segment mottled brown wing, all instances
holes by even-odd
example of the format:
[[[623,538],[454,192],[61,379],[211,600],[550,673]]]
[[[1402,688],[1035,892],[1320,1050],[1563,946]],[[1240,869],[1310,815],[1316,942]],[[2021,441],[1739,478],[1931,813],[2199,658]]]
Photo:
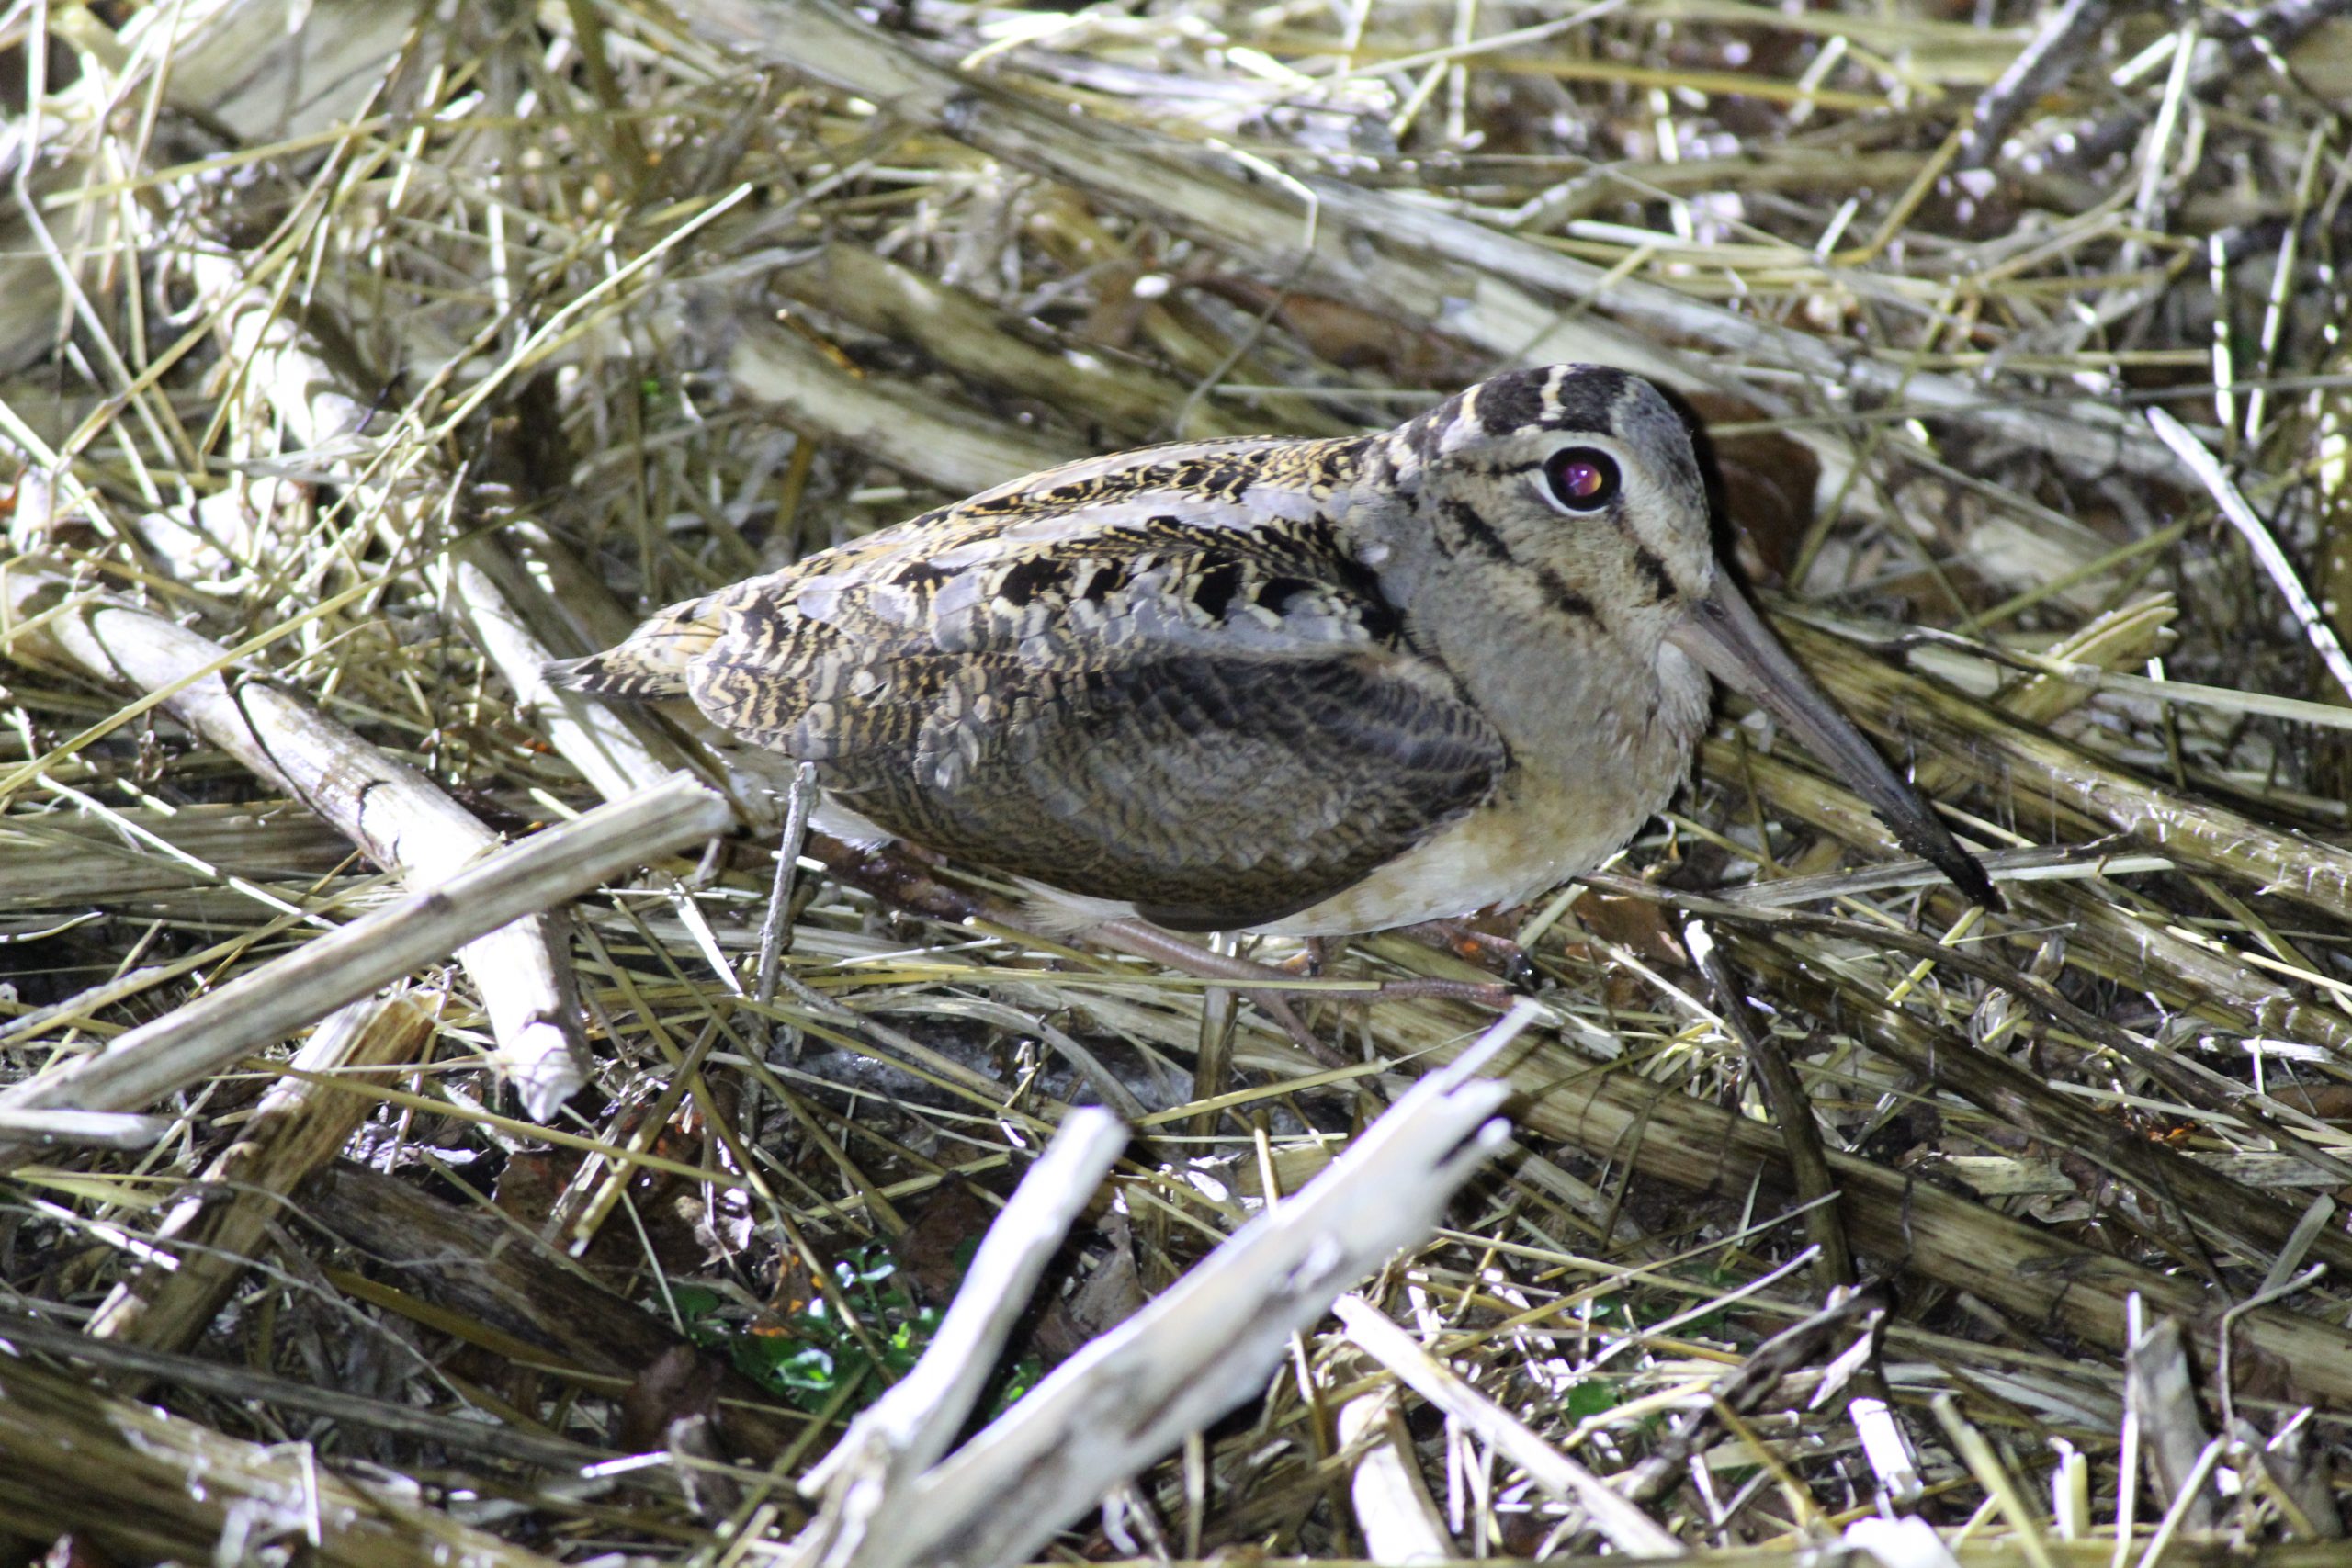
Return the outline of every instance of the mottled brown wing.
[[[933,714],[821,749],[820,775],[845,805],[897,834],[1076,894],[1134,902],[1146,916],[1182,929],[1223,929],[1273,920],[1340,892],[1487,796],[1501,768],[1501,745],[1472,709],[1427,691],[1362,654],[1268,663],[1187,654],[1069,675],[1001,667],[893,672],[933,693]],[[709,695],[724,704],[729,682],[757,677],[712,660],[702,666]],[[997,709],[995,721],[974,726],[953,716],[986,704]]]
[[[1400,645],[1395,613],[1320,531],[1195,529],[1162,520],[1145,533],[1093,535],[1050,552],[1007,551],[946,570],[934,554],[845,574],[786,575],[757,590],[728,590],[697,608],[703,643],[686,667],[686,687],[705,712],[744,739],[820,763],[820,779],[847,807],[908,839],[1076,894],[1130,902],[1164,925],[1210,930],[1269,922],[1340,892],[1488,796],[1506,764],[1502,742],[1438,669]]]

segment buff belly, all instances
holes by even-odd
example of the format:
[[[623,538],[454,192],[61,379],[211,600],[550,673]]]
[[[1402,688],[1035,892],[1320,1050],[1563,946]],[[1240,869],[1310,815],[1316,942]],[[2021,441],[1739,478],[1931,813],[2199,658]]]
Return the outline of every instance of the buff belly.
[[[1243,928],[1255,933],[1301,937],[1355,934],[1466,914],[1491,905],[1520,903],[1595,866],[1623,847],[1672,796],[1688,770],[1692,742],[1708,709],[1705,675],[1671,648],[1662,650],[1653,700],[1641,705],[1642,721],[1587,722],[1581,746],[1570,742],[1536,770],[1521,766],[1505,780],[1497,797],[1329,898],[1280,919]],[[1136,918],[1133,902],[1078,894],[1022,876],[1032,920],[1046,933],[1067,935],[1104,920]],[[817,819],[824,829],[861,841],[877,842],[894,836],[828,798]],[[1595,732],[1618,737],[1613,744],[1593,745]]]
[[[1244,929],[1256,933],[1300,937],[1355,934],[1462,915],[1490,905],[1519,903],[1600,863],[1619,849],[1669,799],[1679,777],[1671,774],[1645,792],[1619,791],[1598,802],[1590,790],[1526,789],[1521,798],[1491,805],[1448,828],[1345,890],[1290,917]],[[1055,934],[1069,934],[1102,921],[1136,917],[1135,905],[1126,901],[1077,895],[1024,878],[1032,917]]]
[[[1295,915],[1252,929],[1267,934],[1310,936],[1357,933],[1464,914],[1493,904],[1517,904],[1601,863],[1622,847],[1670,796],[1678,780],[1671,777],[1638,796],[1628,791],[1607,802],[1595,801],[1590,791],[1529,790],[1527,799],[1492,806],[1456,823],[1336,896]]]

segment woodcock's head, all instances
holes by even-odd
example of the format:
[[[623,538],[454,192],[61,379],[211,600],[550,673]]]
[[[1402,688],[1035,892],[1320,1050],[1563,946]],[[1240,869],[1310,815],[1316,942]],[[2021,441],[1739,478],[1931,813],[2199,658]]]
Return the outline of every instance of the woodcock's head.
[[[1430,606],[1474,583],[1477,604],[1453,605],[1452,616],[1546,626],[1596,665],[1646,672],[1682,655],[1768,708],[1869,803],[1902,840],[1980,902],[1998,906],[1984,871],[1787,652],[1716,558],[1707,488],[1685,419],[1646,379],[1611,367],[1569,365],[1508,372],[1474,386],[1376,440],[1374,465],[1403,509],[1365,527],[1382,579],[1405,599]]]

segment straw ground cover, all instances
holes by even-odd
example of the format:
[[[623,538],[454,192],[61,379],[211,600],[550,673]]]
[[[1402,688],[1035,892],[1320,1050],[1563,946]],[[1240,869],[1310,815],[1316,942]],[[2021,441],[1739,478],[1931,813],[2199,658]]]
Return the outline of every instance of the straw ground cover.
[[[2352,901],[2342,243],[2352,28],[2325,0],[2240,12],[2098,4],[1780,9],[1720,0],[996,8],[715,1],[423,6],[193,0],[175,6],[21,5],[0,15],[10,198],[0,217],[0,436],[10,464],[0,765],[0,1550],[147,1558],[809,1561],[1379,1560],[1695,1553],[1744,1564],[1840,1543],[1893,1562],[2337,1562],[2349,1427]],[[1731,706],[1676,807],[1603,874],[1480,928],[1518,944],[1392,933],[1355,941],[1276,1000],[1271,941],[1194,961],[1028,934],[1014,893],[969,867],[806,840],[775,905],[791,775],[676,722],[551,694],[537,667],[615,639],[639,614],[1061,458],[1178,435],[1366,429],[1509,363],[1622,363],[1674,385],[1709,422],[1738,556],[1802,657],[1989,855],[2008,908],[1968,909],[1801,753]],[[1507,1147],[1466,1077],[1415,1101],[1444,1139],[1371,1141],[1334,1198],[1290,1199],[1494,1020],[1475,988],[1501,977],[1537,1004],[1486,1070],[1511,1092]],[[1125,1456],[1118,1377],[1229,1381],[1238,1410]],[[1287,1262],[1171,1291],[1272,1196],[1390,1262],[1289,1233]],[[967,1269],[1033,1309],[941,1320]]]

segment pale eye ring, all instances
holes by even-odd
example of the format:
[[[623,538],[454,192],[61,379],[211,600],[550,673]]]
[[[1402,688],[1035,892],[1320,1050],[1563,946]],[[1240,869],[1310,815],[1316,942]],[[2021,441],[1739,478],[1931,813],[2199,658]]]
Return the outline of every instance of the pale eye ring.
[[[1622,487],[1621,470],[1613,457],[1594,447],[1566,447],[1551,455],[1544,464],[1544,476],[1552,498],[1566,510],[1583,513],[1601,510],[1616,498]]]

